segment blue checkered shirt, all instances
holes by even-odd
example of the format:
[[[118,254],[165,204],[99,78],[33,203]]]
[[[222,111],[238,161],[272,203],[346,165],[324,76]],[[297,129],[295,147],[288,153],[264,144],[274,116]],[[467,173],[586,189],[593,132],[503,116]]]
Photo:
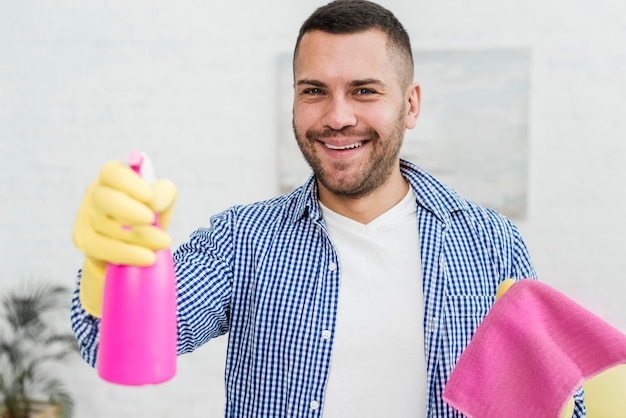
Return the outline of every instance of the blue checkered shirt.
[[[225,370],[226,417],[272,418],[320,417],[323,411],[325,390],[331,358],[339,294],[341,269],[336,252],[328,236],[317,199],[316,183],[312,177],[306,184],[289,194],[264,202],[234,207],[212,218],[209,228],[200,228],[174,253],[178,293],[179,354],[191,352],[211,339],[227,333],[229,337]],[[493,303],[498,284],[505,278],[534,278],[535,274],[525,245],[516,227],[505,217],[466,200],[414,165],[402,160],[401,171],[415,192],[423,274],[425,353],[428,376],[428,417],[463,417],[441,399],[443,388],[456,361]],[[73,327],[86,362],[95,365],[98,321],[81,308],[76,291],[72,311]],[[578,400],[575,416],[584,417],[584,404]]]

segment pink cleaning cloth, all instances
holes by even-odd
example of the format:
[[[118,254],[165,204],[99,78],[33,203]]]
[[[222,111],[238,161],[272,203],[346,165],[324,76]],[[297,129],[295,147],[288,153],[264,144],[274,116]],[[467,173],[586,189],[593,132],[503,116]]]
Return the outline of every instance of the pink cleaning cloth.
[[[559,417],[568,401],[585,380],[609,368],[626,362],[626,335],[553,288],[536,280],[523,280],[513,285],[492,307],[459,359],[444,389],[443,399],[454,408],[470,418],[491,418],[495,417],[518,418],[542,418]]]

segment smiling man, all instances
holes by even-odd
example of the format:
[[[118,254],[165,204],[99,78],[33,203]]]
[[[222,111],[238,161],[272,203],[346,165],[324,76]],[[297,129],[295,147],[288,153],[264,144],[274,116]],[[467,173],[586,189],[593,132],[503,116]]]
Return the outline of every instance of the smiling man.
[[[211,225],[197,229],[174,254],[178,295],[178,354],[189,353],[215,337],[228,333],[228,349],[225,369],[226,417],[324,417],[462,417],[441,399],[442,390],[456,362],[492,304],[499,284],[504,280],[536,277],[519,230],[503,215],[465,199],[415,165],[399,158],[404,132],[416,125],[420,104],[420,87],[414,83],[410,38],[396,17],[387,9],[365,0],[337,0],[316,10],[302,25],[295,47],[293,125],[296,141],[314,173],[307,182],[290,193],[267,201],[233,207],[211,218]],[[175,187],[166,179],[149,186],[120,162],[107,163],[83,200],[74,229],[74,242],[86,257],[73,300],[72,323],[85,361],[96,365],[105,263],[147,265],[154,263],[154,250],[170,245],[166,229],[176,195]],[[155,213],[161,218],[163,230],[151,226]],[[585,416],[582,401],[578,398],[575,416]],[[108,195],[106,203],[93,196]]]
[[[407,73],[412,66],[411,54],[391,45],[385,32],[376,27],[353,33],[330,33],[317,29],[308,30],[302,35],[296,48],[294,64],[295,88],[293,125],[299,146],[318,180],[320,201],[339,213],[366,224],[401,200],[408,190],[408,184],[400,172],[399,155],[405,129],[414,128],[419,110],[419,86],[408,82]],[[409,61],[401,66],[396,63]]]

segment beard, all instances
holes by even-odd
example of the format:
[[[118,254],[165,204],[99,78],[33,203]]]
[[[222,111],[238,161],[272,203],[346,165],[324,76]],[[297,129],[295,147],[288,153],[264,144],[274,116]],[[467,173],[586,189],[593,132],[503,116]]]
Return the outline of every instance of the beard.
[[[382,138],[374,129],[370,128],[359,131],[352,128],[345,128],[340,130],[326,129],[322,131],[314,130],[307,130],[304,136],[298,133],[293,123],[293,129],[298,145],[305,159],[311,168],[317,180],[332,193],[348,197],[356,198],[368,195],[385,183],[391,175],[399,160],[399,155],[403,140],[405,126],[404,111],[401,111],[390,133]],[[366,145],[372,148],[368,159],[364,161],[347,162],[337,161],[328,161],[324,162],[318,153],[318,141],[325,138],[342,137],[361,138],[368,141]]]

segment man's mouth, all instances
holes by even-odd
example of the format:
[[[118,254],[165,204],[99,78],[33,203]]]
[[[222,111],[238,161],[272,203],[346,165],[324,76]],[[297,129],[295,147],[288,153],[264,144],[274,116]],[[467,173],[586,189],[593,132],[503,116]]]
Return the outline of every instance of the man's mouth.
[[[364,141],[360,141],[355,143],[347,145],[342,146],[338,146],[327,143],[324,143],[325,146],[330,149],[335,150],[344,150],[353,149],[361,147],[364,143]]]

